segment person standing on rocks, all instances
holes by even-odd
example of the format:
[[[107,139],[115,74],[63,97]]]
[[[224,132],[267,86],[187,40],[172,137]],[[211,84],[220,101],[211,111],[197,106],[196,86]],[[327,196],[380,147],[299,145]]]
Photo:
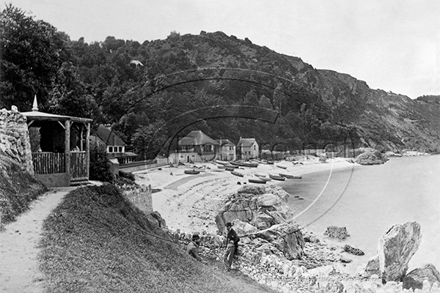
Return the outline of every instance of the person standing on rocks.
[[[240,239],[234,229],[232,229],[232,225],[229,221],[228,223],[226,223],[227,234],[226,239],[226,252],[224,257],[224,261],[226,268],[227,272],[231,269],[232,261],[235,254],[237,253],[238,249],[238,243]]]

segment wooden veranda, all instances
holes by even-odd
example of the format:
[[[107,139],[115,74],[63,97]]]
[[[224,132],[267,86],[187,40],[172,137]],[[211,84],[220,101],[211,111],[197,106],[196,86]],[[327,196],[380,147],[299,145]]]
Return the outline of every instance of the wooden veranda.
[[[90,149],[89,137],[90,135],[90,124],[93,119],[65,116],[39,112],[34,100],[34,106],[31,112],[27,112],[21,113],[26,117],[31,139],[32,158],[35,176],[47,186],[52,187],[67,186],[85,183],[89,181]]]

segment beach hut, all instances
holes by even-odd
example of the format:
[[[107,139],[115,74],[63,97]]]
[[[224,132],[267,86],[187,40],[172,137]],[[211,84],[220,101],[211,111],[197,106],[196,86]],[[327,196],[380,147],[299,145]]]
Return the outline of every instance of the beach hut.
[[[48,187],[58,187],[82,184],[88,182],[89,178],[89,174],[90,156],[89,151],[90,147],[89,140],[91,119],[52,114],[39,111],[36,96],[33,105],[32,111],[22,113],[27,119],[31,142],[32,158],[35,176]]]

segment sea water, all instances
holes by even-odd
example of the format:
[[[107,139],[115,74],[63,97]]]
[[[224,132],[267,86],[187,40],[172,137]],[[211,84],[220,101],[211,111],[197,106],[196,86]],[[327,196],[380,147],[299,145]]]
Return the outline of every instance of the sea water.
[[[426,263],[433,263],[440,271],[440,156],[435,156],[427,156],[392,158],[383,165],[365,166],[353,165],[352,168],[313,173],[304,175],[302,180],[288,180],[280,185],[292,195],[289,200],[289,205],[295,212],[296,221],[304,228],[322,237],[328,226],[346,227],[350,236],[344,241],[325,239],[329,243],[342,245],[347,244],[365,251],[365,256],[361,257],[345,254],[354,261],[351,266],[364,265],[372,256],[376,255],[379,240],[393,224],[402,224],[409,221],[416,221],[421,225],[422,239],[418,250],[412,258],[409,264],[409,270],[419,267]]]

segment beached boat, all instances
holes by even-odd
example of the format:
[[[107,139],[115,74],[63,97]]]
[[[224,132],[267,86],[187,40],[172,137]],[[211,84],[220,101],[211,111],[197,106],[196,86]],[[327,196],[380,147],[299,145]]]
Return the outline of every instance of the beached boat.
[[[249,183],[265,184],[266,182],[266,181],[260,178],[250,178],[248,179]]]
[[[237,166],[246,167],[258,167],[258,163],[256,162],[237,161],[231,161],[230,163],[233,165]]]
[[[219,165],[216,165],[218,169],[225,169],[225,165],[217,164]]]
[[[258,173],[253,174],[257,177],[266,177],[267,175],[268,174]]]
[[[215,160],[216,163],[222,165],[228,165],[231,163],[227,161]]]
[[[293,174],[280,172],[279,175],[288,179],[293,179],[294,175]]]
[[[272,180],[285,181],[286,178],[278,175],[273,174],[269,174],[269,178],[274,179]]]
[[[294,175],[292,179],[302,179],[302,176],[298,176]]]
[[[184,170],[184,173],[187,174],[191,174],[195,175],[200,173],[200,171],[192,169],[190,170]]]
[[[244,177],[244,174],[241,173],[236,171],[231,171],[231,175],[232,174],[239,177]]]
[[[273,165],[275,163],[272,161],[267,161],[267,164]]]
[[[225,170],[228,171],[233,171],[237,168],[235,167],[225,167]]]
[[[275,166],[283,169],[287,169],[287,166],[276,164],[275,165]]]

